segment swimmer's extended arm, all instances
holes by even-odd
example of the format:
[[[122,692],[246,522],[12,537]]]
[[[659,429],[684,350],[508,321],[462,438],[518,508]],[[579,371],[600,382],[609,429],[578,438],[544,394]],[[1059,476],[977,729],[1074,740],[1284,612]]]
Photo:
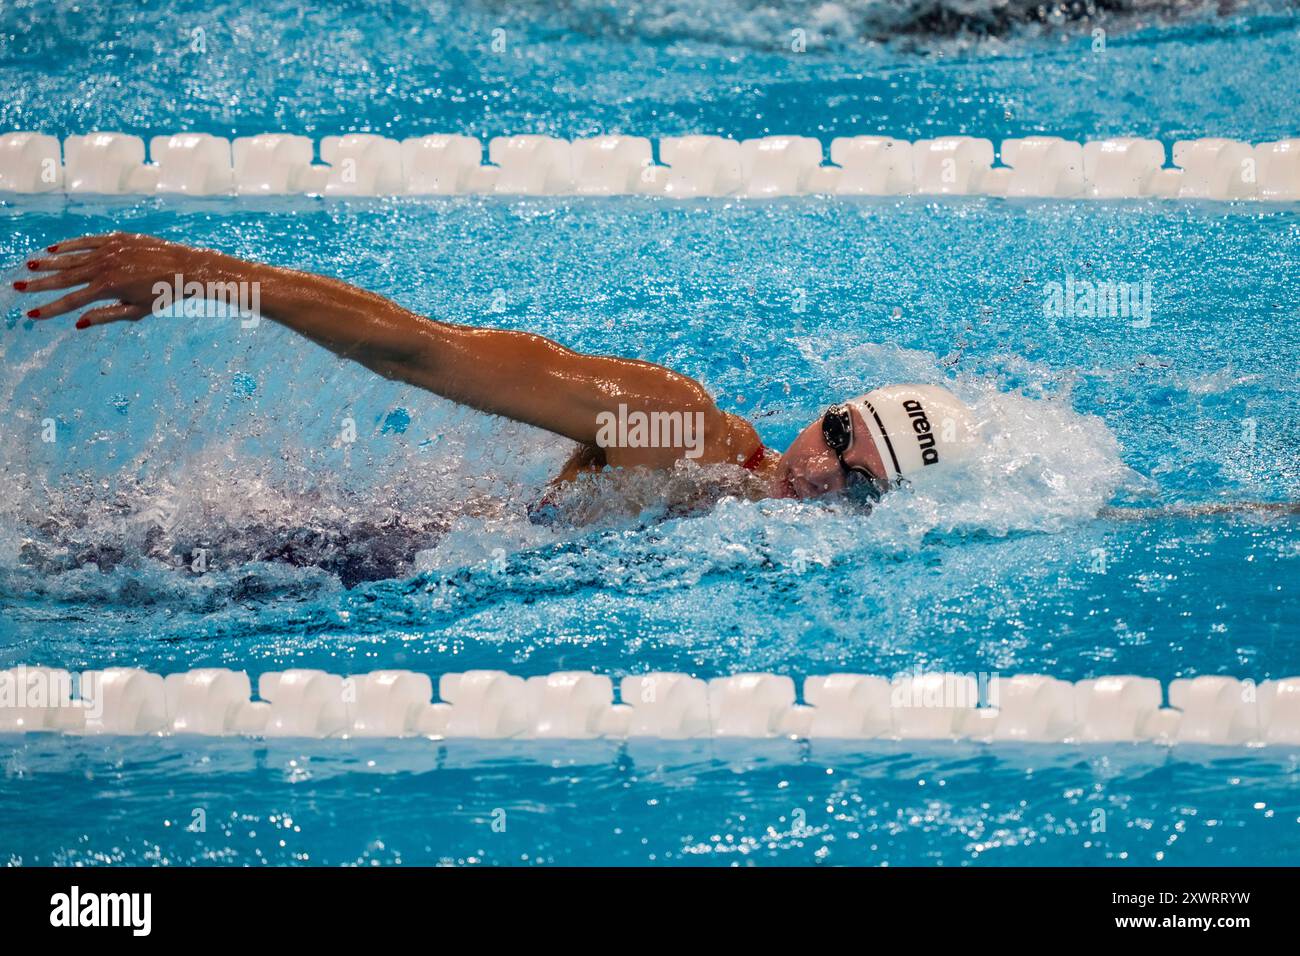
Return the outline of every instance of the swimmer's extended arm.
[[[51,273],[26,283],[26,292],[82,287],[35,311],[42,320],[108,299],[117,303],[89,309],[78,321],[78,329],[150,315],[158,282],[173,286],[179,274],[185,283],[258,283],[261,314],[386,377],[408,382],[477,409],[532,424],[589,445],[596,444],[600,413],[626,411],[702,413],[706,440],[701,462],[744,460],[758,441],[750,424],[721,411],[698,381],[644,361],[578,354],[538,334],[442,323],[421,317],[379,295],[327,277],[255,263],[146,236],[116,233],[79,238],[50,247],[51,256],[32,261],[32,270]],[[609,464],[664,467],[681,457],[682,449],[662,448],[612,449],[605,450]]]

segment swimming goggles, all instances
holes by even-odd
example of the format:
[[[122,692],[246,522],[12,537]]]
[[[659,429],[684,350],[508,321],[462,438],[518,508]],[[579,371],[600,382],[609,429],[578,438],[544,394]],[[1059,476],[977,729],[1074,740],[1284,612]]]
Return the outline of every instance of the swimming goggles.
[[[827,446],[834,452],[841,467],[845,471],[847,488],[852,492],[864,494],[873,501],[878,501],[891,486],[887,480],[876,476],[863,467],[846,463],[842,456],[853,443],[853,426],[851,412],[847,405],[840,404],[830,407],[822,419],[822,435]]]

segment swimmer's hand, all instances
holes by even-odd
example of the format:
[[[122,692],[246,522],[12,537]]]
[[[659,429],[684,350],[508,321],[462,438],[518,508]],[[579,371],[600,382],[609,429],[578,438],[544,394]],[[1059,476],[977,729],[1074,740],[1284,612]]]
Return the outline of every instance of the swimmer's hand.
[[[245,283],[257,290],[261,314],[388,378],[406,382],[479,410],[540,427],[586,445],[610,466],[665,468],[684,458],[703,464],[744,462],[759,443],[754,428],[740,417],[722,412],[699,382],[656,364],[617,357],[580,354],[537,334],[436,321],[416,314],[379,295],[332,278],[257,263],[148,236],[116,233],[78,238],[49,247],[50,255],[30,260],[28,267],[42,276],[14,285],[23,292],[73,290],[29,312],[30,317],[45,320],[94,304],[77,322],[78,329],[150,315],[161,285],[239,288]],[[678,413],[682,443],[607,444],[602,436],[615,432],[610,422],[625,422],[638,413],[650,417]]]
[[[124,320],[138,320],[151,313],[159,297],[154,285],[161,282],[171,285],[180,274],[188,281],[207,273],[209,264],[202,259],[215,254],[148,236],[116,233],[108,235],[87,236],[50,246],[47,250],[51,255],[28,260],[28,270],[46,274],[34,279],[13,283],[17,290],[30,293],[74,289],[54,301],[28,311],[28,317],[45,320],[69,313],[90,304],[107,300],[112,303],[87,310],[75,323],[78,329]]]

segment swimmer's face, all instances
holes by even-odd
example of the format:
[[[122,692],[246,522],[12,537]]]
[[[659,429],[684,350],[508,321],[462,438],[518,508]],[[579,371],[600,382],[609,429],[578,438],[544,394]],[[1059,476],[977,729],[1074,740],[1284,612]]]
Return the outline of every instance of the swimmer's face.
[[[827,443],[823,434],[823,420],[819,417],[799,434],[781,458],[775,479],[777,496],[792,498],[812,498],[844,490],[859,477],[851,474],[851,469],[861,469],[883,482],[886,471],[873,442],[869,439],[867,427],[855,408],[847,406],[852,423],[853,440],[839,457]]]

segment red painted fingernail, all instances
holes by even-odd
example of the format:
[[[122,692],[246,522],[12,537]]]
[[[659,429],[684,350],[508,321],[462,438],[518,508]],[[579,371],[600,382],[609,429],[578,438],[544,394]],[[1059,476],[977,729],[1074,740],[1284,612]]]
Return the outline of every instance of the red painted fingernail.
[[[76,329],[84,329],[90,327],[90,321],[84,317],[79,319],[75,324]]]
[[[40,318],[40,309],[32,309],[27,312],[27,316],[31,318]]]
[[[27,290],[28,282],[19,280],[21,281],[15,281],[12,283],[14,288],[19,291],[23,291]]]
[[[52,252],[56,252],[58,248],[58,244],[47,246],[47,251]]]
[[[39,262],[36,260],[29,260],[27,263],[27,268],[34,271],[39,268]]]

